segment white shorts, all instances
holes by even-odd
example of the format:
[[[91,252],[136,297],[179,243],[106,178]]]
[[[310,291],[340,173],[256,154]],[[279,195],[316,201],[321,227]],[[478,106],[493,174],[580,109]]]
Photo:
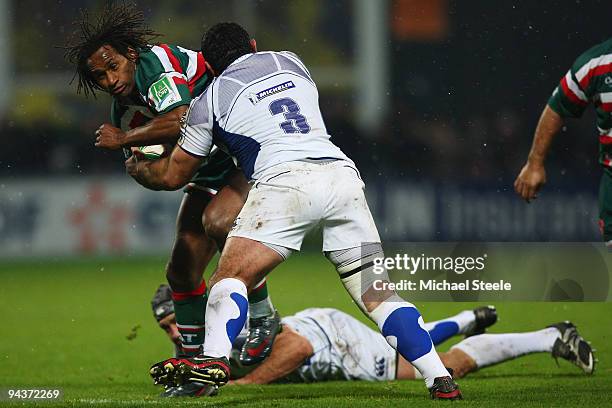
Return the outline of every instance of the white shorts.
[[[255,182],[248,195],[247,201],[238,216],[228,237],[243,237],[270,244],[277,245],[299,251],[306,232],[321,224],[323,236],[323,251],[331,251],[359,247],[365,242],[380,242],[380,238],[364,195],[364,184],[353,164],[342,159],[325,163],[299,162],[291,162],[280,164],[269,169],[260,179]]]

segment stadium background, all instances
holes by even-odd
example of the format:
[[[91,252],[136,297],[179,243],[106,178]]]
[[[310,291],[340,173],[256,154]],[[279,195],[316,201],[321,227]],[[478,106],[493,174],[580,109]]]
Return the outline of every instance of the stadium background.
[[[513,194],[512,183],[526,156],[537,120],[546,100],[575,57],[592,45],[609,38],[608,22],[611,9],[609,2],[540,1],[366,0],[224,1],[138,1],[151,27],[164,34],[163,41],[197,49],[203,30],[222,19],[240,21],[257,39],[260,50],[290,49],[300,55],[319,84],[322,111],[332,140],[356,161],[366,181],[369,201],[385,241],[598,241],[596,193],[599,179],[596,131],[592,109],[579,121],[570,121],[555,143],[548,165],[549,182],[539,200],[527,206]],[[142,368],[169,350],[150,317],[147,302],[157,284],[163,281],[163,266],[173,238],[174,219],[181,194],[148,192],[125,176],[122,155],[93,148],[94,130],[109,119],[109,98],[103,94],[90,101],[76,93],[72,67],[64,61],[62,46],[81,7],[99,11],[103,3],[95,1],[0,0],[0,130],[3,142],[0,151],[0,308],[8,315],[0,331],[0,386],[62,385],[71,401],[114,398],[143,400],[155,395]],[[304,255],[295,257],[271,278],[272,296],[285,315],[309,306],[332,306],[356,313],[329,265],[316,254],[317,239],[309,241]],[[507,304],[498,306],[503,317],[496,331],[530,329],[564,318],[579,320],[600,347],[611,339],[609,325],[600,328],[599,319],[609,319],[610,304]],[[513,400],[518,405],[532,401],[529,392],[542,392],[540,378],[527,386],[517,370],[538,376],[556,369],[547,357],[537,356],[461,383],[471,395],[488,404]],[[566,365],[544,388],[543,402],[553,403],[556,391],[582,397],[591,390],[592,403],[612,389],[609,364],[603,363],[600,376],[590,380],[570,376],[575,372]],[[288,388],[265,396],[261,404],[283,397],[308,399],[310,405],[351,404],[338,388]],[[359,403],[399,402],[405,391],[420,399],[421,384],[381,387],[362,385],[351,388]],[[473,304],[423,304],[432,320]],[[228,403],[247,402],[262,391],[257,387],[240,396],[230,391]],[[383,400],[365,398],[384,389],[391,390]],[[512,386],[534,387],[517,397]],[[39,363],[45,368],[33,376],[28,366]],[[307,286],[315,296],[302,296]],[[490,385],[501,387],[491,396]]]

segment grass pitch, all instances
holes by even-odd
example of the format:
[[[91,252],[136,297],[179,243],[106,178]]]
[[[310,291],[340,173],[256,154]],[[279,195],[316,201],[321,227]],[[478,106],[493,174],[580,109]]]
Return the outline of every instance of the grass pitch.
[[[103,406],[175,406],[179,405],[271,407],[283,406],[300,407],[424,406],[441,404],[427,400],[428,395],[422,381],[409,381],[381,383],[352,382],[234,387],[225,387],[217,398],[163,401],[157,397],[161,389],[152,385],[147,372],[150,364],[170,355],[172,348],[151,315],[149,301],[158,284],[163,282],[164,259],[127,258],[101,259],[21,261],[0,263],[0,308],[2,315],[0,334],[0,388],[62,388],[64,393],[62,401],[40,403],[46,406],[81,406],[87,404]],[[593,377],[583,376],[576,367],[562,360],[559,368],[548,354],[532,355],[481,371],[459,381],[465,400],[459,403],[464,406],[609,406],[612,393],[612,327],[611,323],[612,303],[497,303],[500,320],[490,332],[524,331],[538,329],[548,324],[567,319],[572,320],[586,339],[592,341],[600,362]],[[282,314],[287,315],[312,306],[335,307],[363,319],[343,289],[331,265],[319,254],[302,253],[295,256],[271,274],[269,281],[273,300]],[[437,319],[476,305],[467,303],[418,303],[426,320]],[[18,404],[0,400],[0,407]],[[450,347],[450,342],[438,348],[443,351]]]

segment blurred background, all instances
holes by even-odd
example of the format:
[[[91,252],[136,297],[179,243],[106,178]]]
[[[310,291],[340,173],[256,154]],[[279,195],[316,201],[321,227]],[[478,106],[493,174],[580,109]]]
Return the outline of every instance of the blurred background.
[[[259,50],[292,50],[302,57],[319,86],[321,108],[333,141],[355,160],[365,179],[370,203],[383,239],[398,241],[597,241],[597,188],[601,171],[597,164],[597,135],[593,110],[589,109],[582,120],[572,120],[556,140],[548,165],[549,183],[537,201],[528,206],[514,195],[512,184],[527,155],[537,120],[551,92],[579,54],[609,37],[608,24],[612,3],[604,1],[368,0],[279,0],[173,1],[138,1],[152,29],[164,34],[162,41],[197,50],[204,29],[219,21],[233,20],[243,24],[258,41]],[[95,128],[110,120],[110,97],[102,93],[95,99],[77,95],[73,67],[66,63],[61,46],[74,27],[72,23],[84,7],[94,14],[105,4],[99,1],[0,0],[0,83],[0,129],[3,143],[0,152],[0,257],[88,254],[142,254],[168,252],[173,238],[174,220],[182,193],[148,192],[125,175],[122,153],[102,151],[93,147]]]

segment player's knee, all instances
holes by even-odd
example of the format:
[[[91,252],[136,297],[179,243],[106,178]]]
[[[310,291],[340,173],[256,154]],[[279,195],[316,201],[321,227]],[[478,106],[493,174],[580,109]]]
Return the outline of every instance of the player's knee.
[[[219,265],[213,275],[209,281],[210,288],[218,282],[222,280],[230,278],[233,279],[237,279],[243,282],[247,288],[248,291],[252,290],[261,279],[258,280],[259,276],[256,274],[243,269],[228,267],[226,267]]]
[[[208,281],[211,288],[218,282],[224,279],[232,278],[234,279],[238,279],[244,282],[247,287],[247,289],[251,289],[248,284],[244,276],[244,271],[242,268],[236,267],[234,262],[230,259],[228,265],[227,258],[222,255],[216,268],[213,274]]]
[[[465,376],[469,373],[473,371],[477,368],[475,361],[471,357],[461,350],[455,348],[451,348],[450,352],[444,353],[440,353],[440,358],[444,365],[444,366],[453,370],[453,378],[461,378]]]
[[[217,210],[207,213],[203,220],[204,229],[208,237],[215,241],[219,246],[223,246],[225,240],[234,220],[222,212]]]

